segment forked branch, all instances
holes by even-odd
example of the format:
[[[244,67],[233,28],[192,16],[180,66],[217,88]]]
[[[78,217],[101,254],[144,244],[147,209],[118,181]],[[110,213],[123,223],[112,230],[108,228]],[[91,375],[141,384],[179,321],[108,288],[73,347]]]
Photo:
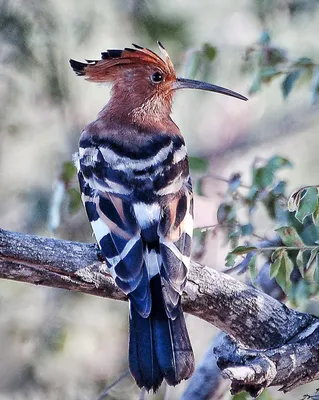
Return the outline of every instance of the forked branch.
[[[227,338],[217,347],[218,361],[224,376],[231,379],[233,392],[240,390],[248,390],[253,394],[259,393],[261,389],[269,385],[281,385],[284,391],[288,391],[297,386],[318,378],[319,364],[319,341],[313,337],[318,334],[319,319],[307,314],[294,311],[271,297],[228,276],[215,270],[192,262],[189,274],[189,279],[183,295],[183,307],[186,312],[203,319],[222,330],[234,339]],[[0,229],[0,278],[14,280],[70,290],[118,300],[126,300],[125,296],[115,285],[104,264],[99,258],[97,245],[72,242],[11,232]],[[289,362],[293,358],[298,361]]]

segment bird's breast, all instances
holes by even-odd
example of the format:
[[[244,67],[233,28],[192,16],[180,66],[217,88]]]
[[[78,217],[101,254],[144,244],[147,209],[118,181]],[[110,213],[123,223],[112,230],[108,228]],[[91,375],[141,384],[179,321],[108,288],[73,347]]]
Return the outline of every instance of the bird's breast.
[[[116,141],[106,138],[100,141],[87,139],[80,141],[79,156],[80,167],[85,178],[90,180],[90,185],[98,190],[120,195],[127,196],[129,200],[135,203],[142,203],[149,204],[153,203],[163,196],[173,195],[180,191],[187,180],[189,172],[188,168],[187,151],[182,136],[163,135],[163,138],[159,135],[143,142],[132,153],[132,144],[125,142]]]

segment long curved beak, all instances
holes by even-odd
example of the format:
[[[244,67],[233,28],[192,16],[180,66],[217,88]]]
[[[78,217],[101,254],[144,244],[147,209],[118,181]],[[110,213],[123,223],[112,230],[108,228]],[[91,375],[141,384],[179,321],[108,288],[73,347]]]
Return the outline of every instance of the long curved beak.
[[[209,91],[218,93],[226,95],[240,99],[246,101],[249,99],[238,93],[228,89],[215,85],[195,80],[181,78],[177,78],[173,85],[173,89],[175,90],[180,89],[195,89]]]

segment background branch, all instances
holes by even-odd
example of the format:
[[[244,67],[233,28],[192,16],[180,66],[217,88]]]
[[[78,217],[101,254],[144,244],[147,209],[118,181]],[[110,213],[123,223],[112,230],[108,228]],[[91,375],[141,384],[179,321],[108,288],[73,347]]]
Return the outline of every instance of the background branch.
[[[212,350],[220,345],[224,335],[221,331],[212,341],[202,360],[198,363],[193,375],[189,380],[188,385],[181,398],[181,400],[191,400],[195,399],[206,400],[212,399],[217,400],[223,399],[225,394],[229,387],[229,382],[222,377],[221,372],[216,361],[216,356]]]

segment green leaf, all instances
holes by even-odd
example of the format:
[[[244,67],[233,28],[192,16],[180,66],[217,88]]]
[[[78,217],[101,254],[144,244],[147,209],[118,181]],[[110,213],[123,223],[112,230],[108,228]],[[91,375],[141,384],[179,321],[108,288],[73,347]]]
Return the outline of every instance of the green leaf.
[[[282,254],[283,252],[282,249],[272,263],[270,267],[270,278],[275,278],[277,275],[281,266],[281,262],[283,257]]]
[[[273,183],[274,177],[274,173],[278,170],[287,167],[292,167],[291,162],[287,159],[281,156],[275,155],[269,159],[263,167],[253,168],[253,184],[256,184],[260,188],[265,188]]]
[[[217,217],[218,223],[222,224],[224,222],[230,222],[235,219],[236,215],[236,211],[235,207],[231,204],[225,203],[221,203],[217,211]]]
[[[273,155],[268,161],[266,167],[272,170],[272,172],[274,172],[282,168],[287,168],[285,167],[291,168],[293,167],[292,163],[286,158],[282,157],[283,156]]]
[[[213,46],[209,43],[208,44],[207,42],[203,44],[203,53],[206,58],[210,61],[212,61],[216,58],[217,54],[217,48]]]
[[[236,255],[231,253],[228,253],[225,259],[226,263],[225,262],[226,267],[233,267],[235,263],[236,257]]]
[[[238,246],[230,252],[230,254],[241,255],[243,255],[255,250],[257,250],[257,247],[251,246]]]
[[[232,248],[236,248],[238,245],[239,240],[240,236],[240,228],[238,224],[232,224],[228,230],[228,234],[227,236],[229,240],[230,244]]]
[[[256,266],[257,254],[254,254],[249,262],[248,266],[249,268],[250,276],[253,283],[255,282],[257,274],[256,271]]]
[[[313,61],[308,57],[300,57],[293,65],[293,66],[298,67],[309,67],[314,65]]]
[[[273,252],[270,257],[270,259],[272,263],[276,261],[275,260],[279,257],[280,257],[281,254],[283,250],[282,248],[278,248],[274,251]]]
[[[272,400],[272,397],[267,389],[263,389],[265,390],[258,396],[257,400]]]
[[[279,181],[273,189],[272,191],[271,191],[274,196],[280,196],[285,195],[286,190],[286,186],[287,186],[285,181]]]
[[[200,196],[205,196],[204,189],[204,187],[205,179],[201,178],[198,179],[194,181],[196,182],[193,182],[193,189],[194,193],[195,193]]]
[[[317,254],[316,259],[316,266],[314,271],[313,278],[317,285],[319,285],[319,254]]]
[[[291,286],[290,276],[293,269],[293,263],[289,257],[286,250],[281,250],[276,253],[276,257],[274,261],[270,267],[270,278],[275,278],[277,282],[284,292],[287,294]]]
[[[237,173],[236,173],[232,175],[229,180],[229,184],[228,188],[230,193],[234,193],[239,187],[241,183],[241,175]]]
[[[63,163],[60,178],[64,183],[69,183],[76,174],[77,172],[74,163],[70,161]]]
[[[316,104],[317,100],[318,102],[319,92],[319,68],[318,66],[314,68],[312,76],[312,104]]]
[[[258,70],[256,70],[254,74],[252,83],[249,90],[249,94],[251,95],[256,93],[259,92],[261,87],[262,81],[261,72],[259,68]]]
[[[313,263],[316,257],[319,250],[319,248],[315,248],[311,250],[309,259],[308,259],[305,269],[308,270]]]
[[[297,255],[296,259],[296,263],[299,271],[302,277],[303,279],[304,277],[304,273],[305,265],[303,257],[304,253],[304,251],[302,250],[300,250]]]
[[[288,247],[304,247],[305,245],[300,237],[294,227],[284,226],[286,227],[281,227],[275,230],[279,235],[283,243]]]
[[[258,188],[263,189],[272,184],[274,177],[273,172],[270,168],[264,167],[260,167],[262,168],[257,168],[255,171],[254,182]]]
[[[289,293],[289,299],[291,303],[294,307],[305,307],[309,300],[310,294],[310,286],[308,280],[307,281],[303,279],[293,283]]]
[[[300,202],[302,191],[303,193],[304,188],[300,189],[299,189],[291,194],[288,201],[288,211],[293,212],[297,210],[298,210]]]
[[[240,227],[241,231],[241,235],[244,236],[248,236],[252,235],[253,231],[253,227],[252,224],[248,223],[250,224],[241,225]]]
[[[189,156],[189,166],[191,170],[195,172],[206,173],[208,170],[209,166],[209,162],[208,160],[204,158],[196,157],[191,156],[190,158]]]
[[[69,210],[70,214],[73,214],[77,212],[82,206],[81,196],[79,191],[78,190],[74,188],[71,188],[67,190],[67,194],[69,198]]]
[[[319,201],[318,204],[312,215],[312,219],[315,226],[319,226]]]
[[[296,81],[300,76],[302,71],[299,69],[288,74],[282,83],[282,85],[281,86],[284,99],[286,99],[291,91]]]
[[[263,45],[268,45],[270,43],[271,39],[271,37],[268,31],[267,32],[266,30],[262,32],[259,38],[258,43],[259,43]]]
[[[253,167],[252,172],[252,185],[247,196],[247,199],[250,200],[252,209],[258,199],[258,195],[261,189],[266,189],[270,186],[274,184],[275,176],[275,172],[280,169],[286,167],[291,167],[292,165],[289,160],[280,156],[275,155],[268,160],[263,167]],[[281,184],[278,190],[282,189],[285,186]]]
[[[293,263],[289,257],[286,251],[285,252],[284,250],[283,255],[281,258],[280,267],[275,278],[277,282],[282,289],[286,294],[288,293],[291,286],[291,278],[290,280],[291,273],[293,269]]]
[[[273,78],[281,74],[282,72],[277,69],[276,67],[272,66],[268,67],[268,66],[261,69],[261,77],[262,81],[266,82],[270,82]]]
[[[243,391],[242,392],[235,394],[237,395],[232,396],[232,399],[230,400],[248,400],[250,399],[250,395],[247,392]]]
[[[309,187],[301,197],[298,209],[295,215],[295,217],[299,222],[303,223],[304,219],[309,215],[313,214],[316,210],[318,206],[318,191],[316,187]]]
[[[267,50],[267,63],[270,65],[276,65],[283,62],[287,60],[287,58],[286,51],[283,49],[275,47],[269,47]]]

